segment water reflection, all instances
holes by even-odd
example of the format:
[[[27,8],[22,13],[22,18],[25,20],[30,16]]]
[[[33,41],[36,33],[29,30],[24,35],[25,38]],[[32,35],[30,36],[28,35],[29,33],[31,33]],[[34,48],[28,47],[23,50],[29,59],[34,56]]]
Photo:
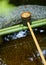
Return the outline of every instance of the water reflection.
[[[38,52],[35,45],[33,40],[29,32],[29,30],[25,30],[15,33],[7,35],[3,37],[4,39],[5,44],[4,42],[1,46],[0,44],[0,56],[1,62],[0,60],[0,65],[6,65],[4,64],[11,65],[19,65],[17,64],[22,65],[43,65],[42,61]],[[46,30],[42,28],[38,29],[40,28],[37,28],[33,29],[33,30],[36,36],[38,41],[39,41],[39,44],[46,59],[46,43],[45,45],[46,41]],[[8,42],[6,42],[6,41],[7,41]]]
[[[22,30],[24,31],[19,31],[19,32],[8,35],[4,36],[4,40],[7,41],[8,41],[20,38],[25,37],[29,34],[29,31],[27,30]],[[42,28],[35,28],[33,29],[35,33],[40,33],[41,34],[46,33],[46,30]],[[43,42],[45,38],[46,40],[46,36],[43,40]]]
[[[2,60],[4,59],[0,58],[0,65],[8,65]]]
[[[46,59],[46,50],[42,50],[42,52]],[[40,56],[38,52],[37,55],[38,56]]]

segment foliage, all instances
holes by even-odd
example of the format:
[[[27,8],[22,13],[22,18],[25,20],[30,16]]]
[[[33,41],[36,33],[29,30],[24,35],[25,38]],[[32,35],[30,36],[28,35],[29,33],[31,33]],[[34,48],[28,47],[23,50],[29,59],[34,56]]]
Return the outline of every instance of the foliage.
[[[8,3],[9,0],[0,0],[0,14],[5,14],[5,15],[9,14],[9,12],[15,7],[13,5]]]

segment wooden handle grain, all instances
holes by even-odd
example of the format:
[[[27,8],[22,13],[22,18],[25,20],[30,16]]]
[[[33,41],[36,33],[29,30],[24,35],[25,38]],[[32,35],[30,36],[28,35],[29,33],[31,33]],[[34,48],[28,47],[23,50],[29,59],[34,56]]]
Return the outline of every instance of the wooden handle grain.
[[[46,64],[45,61],[46,63],[43,53],[42,55],[42,51],[39,45],[34,33],[29,22],[27,22],[27,24],[32,36],[36,46],[41,58],[44,64],[45,65],[46,65]]]

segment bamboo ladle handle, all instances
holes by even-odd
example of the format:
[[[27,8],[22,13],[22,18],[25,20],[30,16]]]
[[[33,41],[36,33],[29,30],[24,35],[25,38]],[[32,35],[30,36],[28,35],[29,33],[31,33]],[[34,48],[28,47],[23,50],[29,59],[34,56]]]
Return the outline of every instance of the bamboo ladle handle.
[[[46,62],[44,57],[42,53],[42,51],[37,40],[33,31],[29,22],[27,22],[28,27],[32,36],[36,46],[41,58],[44,64],[45,65],[46,65]]]
[[[28,25],[28,27],[32,36],[36,46],[41,58],[44,64],[45,65],[46,65],[46,63],[43,53],[42,55],[42,51],[37,40],[33,31],[30,24],[30,19],[31,15],[30,12],[25,12],[21,14],[22,20],[23,21],[23,25]]]

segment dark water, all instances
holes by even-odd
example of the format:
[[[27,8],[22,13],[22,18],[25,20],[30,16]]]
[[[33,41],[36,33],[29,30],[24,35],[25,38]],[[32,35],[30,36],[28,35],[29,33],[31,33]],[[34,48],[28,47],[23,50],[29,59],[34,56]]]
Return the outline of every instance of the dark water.
[[[6,35],[2,38],[4,38],[4,43],[3,41],[2,45],[0,45],[0,65],[43,65],[43,63],[40,57],[35,45],[33,40],[29,32],[30,31],[25,30],[27,31],[21,31],[16,33],[10,34],[6,36]],[[46,59],[46,29],[42,28],[36,28],[34,29],[33,29],[38,41],[43,53]],[[18,35],[18,36],[17,37],[17,35]],[[9,38],[10,37],[12,38]]]
[[[23,5],[28,4],[34,4],[37,5],[35,4],[40,5],[46,5],[46,0],[34,0],[36,1],[32,0],[9,0],[9,3],[19,6],[17,5],[21,5],[25,4]]]

